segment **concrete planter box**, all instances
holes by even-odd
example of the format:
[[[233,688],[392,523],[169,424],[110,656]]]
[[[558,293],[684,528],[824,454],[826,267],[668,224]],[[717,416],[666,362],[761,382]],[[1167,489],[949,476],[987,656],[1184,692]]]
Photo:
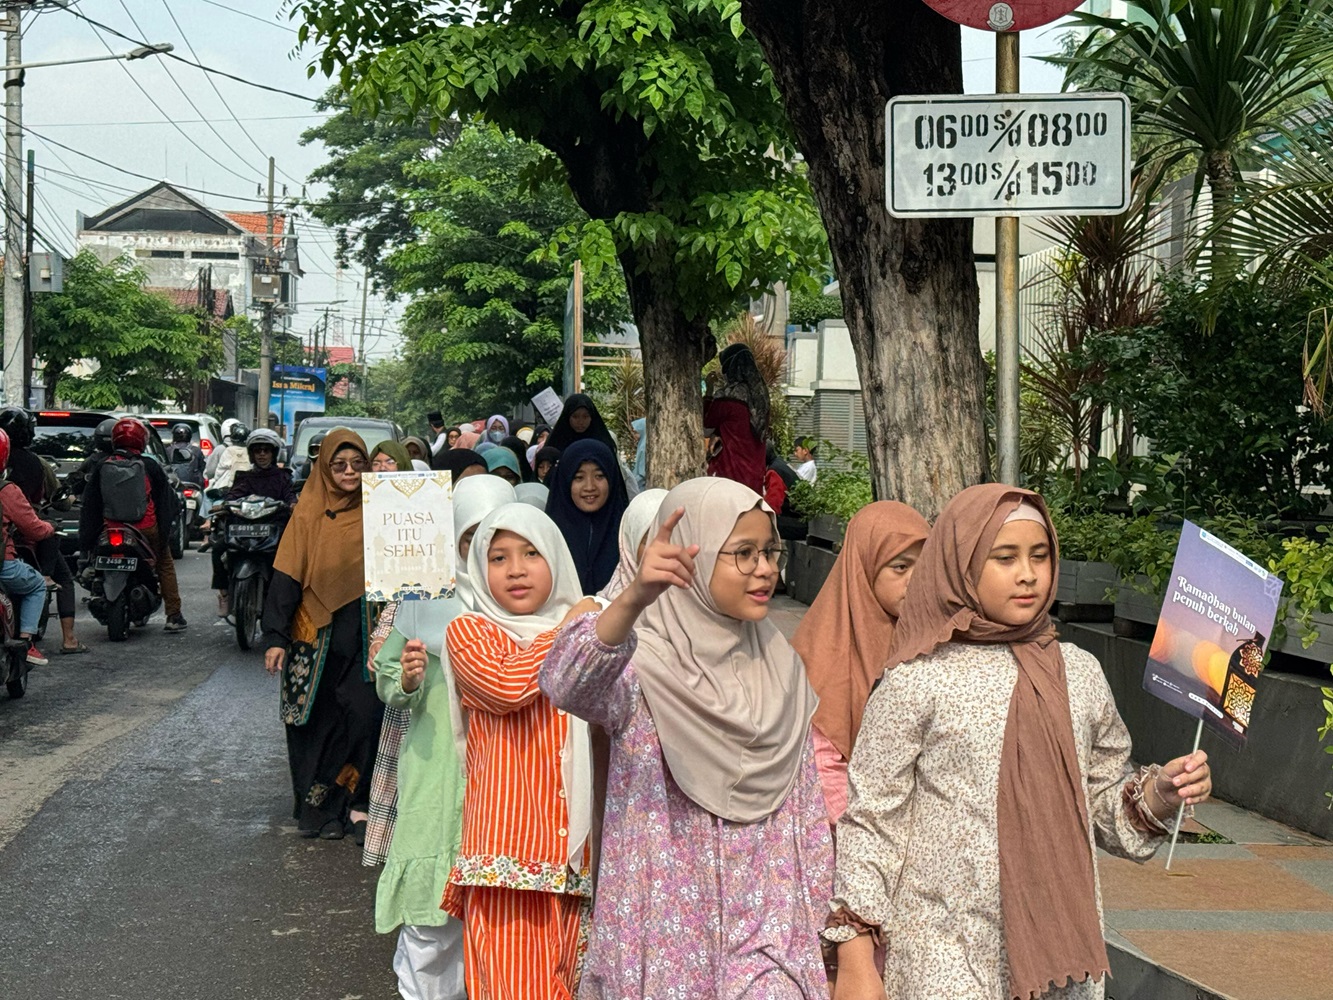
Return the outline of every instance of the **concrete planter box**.
[[[1333,614],[1318,613],[1312,616],[1312,626],[1319,631],[1319,636],[1309,648],[1303,648],[1301,636],[1302,630],[1295,618],[1289,616],[1284,620],[1286,632],[1282,639],[1271,644],[1271,648],[1287,654],[1324,663],[1333,663]]]
[[[1058,603],[1057,616],[1064,621],[1110,621],[1114,615],[1114,599],[1106,596],[1117,589],[1120,579],[1118,571],[1108,563],[1061,559],[1059,569],[1059,581],[1055,597]]]
[[[820,515],[810,520],[808,530],[807,538],[816,542],[824,543],[824,547],[831,548],[835,551],[839,551],[845,538],[847,520],[830,515]]]
[[[1325,721],[1321,681],[1269,669],[1261,675],[1246,747],[1238,753],[1205,726],[1202,746],[1209,754],[1217,795],[1223,800],[1323,838],[1333,838],[1333,814],[1324,793],[1333,791],[1333,770],[1316,733]],[[1059,625],[1061,640],[1073,642],[1098,657],[1120,713],[1132,737],[1134,760],[1141,762],[1164,762],[1189,752],[1197,722],[1144,690],[1143,681],[1150,641],[1117,636],[1109,625],[1067,623]]]
[[[1114,618],[1142,626],[1155,626],[1159,618],[1163,598],[1163,594],[1146,594],[1127,583],[1121,582],[1117,587],[1114,609]],[[1148,585],[1147,576],[1135,576],[1134,583],[1140,586]]]
[[[834,567],[837,557],[833,551],[805,542],[797,542],[792,547],[792,553],[788,568],[787,589],[792,598],[807,605],[812,604]]]

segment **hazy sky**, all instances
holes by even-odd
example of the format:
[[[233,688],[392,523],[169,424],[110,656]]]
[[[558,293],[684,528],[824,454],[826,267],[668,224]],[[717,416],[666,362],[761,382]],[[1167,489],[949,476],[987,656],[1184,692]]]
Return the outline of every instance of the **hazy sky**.
[[[213,209],[261,211],[268,155],[276,157],[279,183],[292,195],[324,156],[318,145],[301,147],[300,132],[321,120],[309,102],[259,89],[197,70],[172,60],[150,59],[30,69],[24,93],[26,140],[37,156],[37,228],[66,252],[72,251],[75,213],[93,214],[162,179],[210,192],[192,192]],[[306,75],[311,52],[295,52],[295,29],[274,15],[277,0],[80,0],[72,8],[127,34],[151,42],[172,42],[177,54],[248,79],[311,96],[322,94],[328,81]],[[298,295],[302,307],[291,322],[294,333],[308,331],[328,300],[347,299],[338,309],[351,337],[360,307],[360,274],[335,268],[332,233],[304,217],[296,222],[305,272]],[[126,51],[133,45],[98,30],[69,11],[51,10],[25,17],[23,61],[70,59]],[[994,40],[991,34],[964,29],[964,65],[967,92],[993,91]],[[396,322],[403,306],[370,299],[368,350],[371,357],[390,355],[397,343]],[[1060,75],[1031,58],[1023,59],[1024,90],[1058,90]],[[1024,52],[1035,55],[1053,50],[1058,29],[1039,29],[1024,36]],[[107,167],[47,141],[53,140],[114,165]]]

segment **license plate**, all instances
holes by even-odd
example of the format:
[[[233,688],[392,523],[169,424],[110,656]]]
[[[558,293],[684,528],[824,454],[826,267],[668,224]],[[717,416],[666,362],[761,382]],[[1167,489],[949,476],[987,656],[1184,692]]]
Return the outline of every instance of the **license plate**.
[[[268,537],[273,533],[274,529],[272,525],[260,524],[239,524],[230,526],[229,531],[234,537]]]
[[[94,563],[95,570],[131,571],[137,570],[138,558],[125,556],[96,556]]]
[[[186,499],[186,505],[187,509],[192,511],[197,509],[197,500],[193,499]]]

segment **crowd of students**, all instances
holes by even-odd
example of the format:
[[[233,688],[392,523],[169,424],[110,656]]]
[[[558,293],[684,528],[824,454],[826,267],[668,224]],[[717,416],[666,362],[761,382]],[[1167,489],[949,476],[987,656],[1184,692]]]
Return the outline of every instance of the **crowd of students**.
[[[762,499],[769,462],[753,407],[710,411],[710,475],[665,490],[642,489],[640,451],[628,469],[591,399],[572,395],[555,426],[512,437],[505,417],[449,428],[433,414],[432,439],[391,458],[452,472],[458,586],[449,598],[389,605],[375,620],[362,595],[359,476],[376,458],[352,431],[330,432],[283,541],[265,618],[268,669],[281,675],[296,817],[303,836],[364,838],[366,864],[382,864],[374,915],[378,932],[399,932],[394,964],[402,997],[621,1000],[672,998],[968,1000],[1102,996],[1106,967],[1094,849],[1143,860],[1161,843],[1176,808],[1204,800],[1212,788],[1205,754],[1134,769],[1127,735],[1095,658],[1057,639],[1047,611],[1056,584],[1058,540],[1040,496],[994,483],[962,491],[931,525],[909,506],[877,501],[852,518],[835,570],[790,643],[768,617],[786,558],[774,508]],[[724,375],[746,391],[746,359],[724,356]]]

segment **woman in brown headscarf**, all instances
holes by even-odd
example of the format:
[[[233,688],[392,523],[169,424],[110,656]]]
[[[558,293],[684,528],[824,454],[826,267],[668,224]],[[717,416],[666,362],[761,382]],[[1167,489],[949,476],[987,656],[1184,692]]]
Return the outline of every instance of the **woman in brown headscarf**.
[[[852,799],[840,824],[835,894],[825,939],[838,942],[838,1000],[936,1000],[1030,1000],[1039,996],[1099,1000],[1108,966],[1098,903],[1095,846],[1140,862],[1155,852],[1178,805],[1204,801],[1212,788],[1205,754],[1198,753],[1135,773],[1129,768],[1130,741],[1097,660],[1079,648],[1057,642],[1047,611],[1057,575],[1056,535],[1039,495],[992,483],[964,490],[940,514],[914,573],[882,682],[869,700],[850,768]],[[882,982],[872,959],[876,943],[888,945]]]
[[[365,602],[360,477],[369,467],[366,445],[355,432],[339,427],[327,435],[279,546],[263,616],[265,664],[270,674],[281,673],[281,717],[285,724],[295,804],[294,813],[301,836],[340,840],[349,828],[363,841],[372,769],[383,711],[366,668],[367,607]]]
[[[805,665],[812,688],[820,699],[811,728],[830,825],[837,823],[847,804],[847,766],[871,688],[882,672],[910,577],[930,527],[924,518],[908,504],[881,500],[862,509],[849,522],[841,551],[832,572],[791,641]]]

